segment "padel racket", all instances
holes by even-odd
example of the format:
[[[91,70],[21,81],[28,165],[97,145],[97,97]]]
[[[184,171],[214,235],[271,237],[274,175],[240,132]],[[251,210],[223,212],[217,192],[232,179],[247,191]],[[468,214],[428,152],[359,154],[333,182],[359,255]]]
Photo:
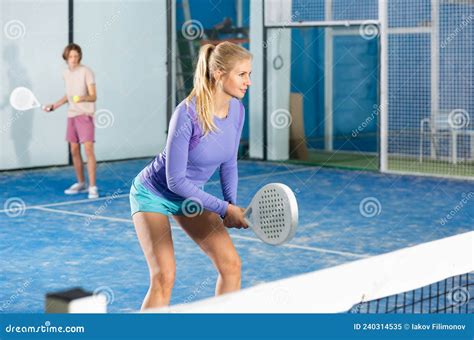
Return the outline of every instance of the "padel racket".
[[[32,91],[25,87],[16,87],[12,92],[10,96],[10,103],[13,108],[19,111],[25,111],[36,108],[42,106],[35,96]]]
[[[280,183],[270,183],[261,188],[255,195],[244,213],[245,220],[259,238],[264,242],[271,245],[279,245],[288,241],[294,236],[298,222],[298,205],[294,194],[288,186]]]

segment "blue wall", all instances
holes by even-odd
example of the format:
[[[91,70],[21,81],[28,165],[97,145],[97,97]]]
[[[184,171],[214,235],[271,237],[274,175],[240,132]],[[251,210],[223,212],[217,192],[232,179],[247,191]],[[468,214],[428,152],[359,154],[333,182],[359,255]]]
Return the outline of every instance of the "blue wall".
[[[431,115],[431,56],[429,34],[391,34],[389,40],[389,131],[390,137],[389,152],[417,153],[419,146],[419,125],[421,119]],[[349,135],[374,112],[374,105],[378,104],[378,39],[367,40],[354,36],[338,36],[334,38],[334,81],[333,96],[334,118],[334,134],[341,136]],[[466,15],[466,6],[461,4],[445,4],[440,6],[440,43],[447,42],[446,46],[440,49],[440,92],[439,105],[442,110],[460,108],[470,112],[473,122],[474,102],[472,94],[474,51],[472,39],[474,35],[474,24],[463,25]],[[304,94],[304,119],[306,136],[310,148],[324,148],[324,30],[320,28],[292,29],[292,42],[291,91]],[[419,27],[429,25],[431,8],[430,0],[398,0],[389,2],[389,27]],[[193,19],[199,20],[205,28],[210,28],[227,16],[236,21],[235,0],[190,0]],[[338,20],[356,20],[377,19],[377,0],[333,0],[333,17]],[[334,148],[346,150],[377,151],[377,116],[364,127],[363,135],[355,138],[335,138]],[[293,14],[297,20],[324,20],[324,0],[293,0]],[[244,2],[244,27],[249,25],[249,0]],[[182,1],[178,1],[178,30],[184,21],[180,7]],[[243,132],[244,139],[248,139],[248,119]],[[474,17],[474,6],[470,6],[472,13]],[[450,40],[453,31],[457,35]],[[247,97],[243,103],[247,106]]]
[[[333,116],[334,150],[377,152],[378,112],[378,100],[379,70],[378,39],[367,40],[358,35],[334,37],[333,78]]]
[[[303,94],[303,100],[305,135],[308,140],[309,146],[315,148],[323,148],[322,139],[316,139],[324,135],[324,30],[317,28],[292,29],[291,72],[291,92],[294,92]]]
[[[341,61],[334,70],[334,99],[335,117],[334,133],[348,135],[373,111],[372,107],[376,100],[378,73],[376,78],[370,78],[364,81],[368,74],[377,68],[377,56],[376,52],[377,40],[367,41],[351,37],[339,37],[334,40],[335,56],[335,61]],[[292,29],[292,65],[291,92],[304,93],[304,110],[305,132],[310,147],[324,149],[324,30],[316,28]],[[210,28],[222,21],[224,17],[229,17],[236,23],[236,8],[235,1],[205,0],[189,0],[192,19],[199,20],[205,29]],[[297,13],[298,19],[311,20],[322,20],[324,16],[324,4],[322,0],[309,1],[295,0],[293,4],[293,12]],[[338,19],[359,19],[362,10],[367,17],[374,16],[374,0],[364,0],[356,6],[347,6],[339,0],[334,2],[335,9],[345,5],[345,11],[335,11],[335,15],[339,15]],[[376,137],[365,139],[358,137],[348,144],[345,139],[335,140],[334,147],[347,150],[375,151],[377,146]],[[177,0],[177,30],[180,30],[184,22],[182,7],[182,1]],[[244,1],[243,26],[249,26],[249,0]],[[376,119],[363,132],[376,132]],[[243,139],[248,139],[248,118],[244,126]],[[244,104],[248,109],[248,97],[244,97]],[[357,105],[353,103],[353,98],[361,99]],[[357,75],[350,80],[347,75]],[[357,87],[356,91],[345,91]],[[347,50],[352,51],[348,55]]]
[[[333,77],[333,114],[334,148],[342,150],[376,152],[377,148],[377,115],[364,126],[363,131],[355,137],[349,138],[342,136],[350,136],[374,111],[374,107],[378,102],[378,39],[366,40],[359,36],[334,36]],[[308,148],[324,149],[324,131],[325,127],[324,114],[324,29],[319,28],[292,29],[292,50],[291,91],[303,94],[305,134],[308,141]]]
[[[192,19],[199,20],[205,29],[211,28],[216,24],[222,22],[224,17],[230,17],[235,24],[236,20],[236,8],[235,1],[223,0],[189,0],[190,10]],[[176,17],[177,29],[179,30],[185,21],[184,18],[182,0],[176,0]]]
[[[190,10],[192,19],[197,20],[201,23],[204,29],[209,29],[223,21],[225,17],[231,18],[234,26],[237,26],[237,18],[236,1],[232,0],[189,0]],[[183,12],[182,0],[176,0],[176,28],[179,32],[185,21]],[[248,140],[249,132],[248,121],[248,95],[243,100],[243,101],[247,114],[242,134],[242,140]],[[249,11],[249,0],[244,0],[242,5],[243,9],[243,26],[248,27],[250,22]],[[243,44],[243,47],[249,49],[249,44]]]

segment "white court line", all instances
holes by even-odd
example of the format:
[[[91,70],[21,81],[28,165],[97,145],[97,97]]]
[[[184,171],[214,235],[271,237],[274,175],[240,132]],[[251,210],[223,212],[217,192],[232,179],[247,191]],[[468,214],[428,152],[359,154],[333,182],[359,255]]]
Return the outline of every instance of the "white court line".
[[[133,223],[131,219],[118,218],[114,217],[108,217],[83,213],[67,211],[63,210],[46,208],[42,207],[37,207],[32,209],[50,212],[76,216],[87,217],[91,218],[91,220],[98,219],[112,221],[129,223]],[[328,254],[333,254],[351,257],[358,258],[364,258],[369,257],[369,255],[363,254],[356,254],[348,252],[331,250],[327,249],[314,247],[297,245],[293,244],[284,244],[280,246],[295,249],[306,250],[316,252]],[[236,235],[231,235],[232,238],[249,241],[262,243],[262,241],[256,238]],[[183,231],[179,226],[171,225],[172,229]],[[304,225],[300,227],[304,229]]]
[[[94,199],[85,199],[69,201],[66,201],[54,203],[41,205],[33,205],[24,207],[23,210],[36,209],[44,207],[50,207],[68,205],[84,203],[90,203],[94,202],[107,200],[110,199],[127,197],[129,196],[128,192],[127,194],[124,194],[112,196],[107,196],[101,197]],[[5,210],[0,210],[0,213],[9,212],[10,210],[17,211],[20,209],[3,209]]]
[[[87,217],[91,218],[91,220],[98,219],[111,221],[122,222],[127,222],[132,223],[132,219],[127,219],[112,217],[108,217],[97,215],[83,213],[67,211],[63,210],[46,208],[44,207],[35,207],[31,209],[44,211],[48,212],[59,213],[76,216]]]
[[[305,250],[324,253],[329,254],[333,254],[352,257],[359,258],[366,258],[371,256],[364,254],[356,254],[348,252],[331,250],[327,249],[307,246],[303,246],[294,244],[283,244],[279,246],[290,248]],[[256,238],[242,236],[238,236],[230,235],[234,238],[243,239],[243,240],[260,242],[261,243],[262,241]]]
[[[311,166],[313,167],[305,167],[293,170],[289,170],[278,172],[268,173],[255,175],[251,175],[240,178],[239,177],[239,182],[241,179],[244,180],[259,178],[271,175],[271,176],[276,175],[280,175],[290,173],[302,172],[310,170],[319,170],[319,168],[315,166]],[[209,184],[220,183],[220,181],[214,181],[207,183]]]
[[[85,199],[70,201],[66,201],[54,203],[38,205],[33,205],[24,207],[23,211],[45,207],[50,207],[70,205],[74,204],[87,203],[106,200],[111,199],[127,197],[129,196],[129,192],[125,194],[116,195],[100,197],[96,199]],[[278,175],[290,173],[308,171],[317,167],[305,167],[295,170],[291,170],[272,173],[268,174],[268,173],[264,174],[254,175],[247,176],[239,178],[239,181],[243,180],[252,179],[263,177],[271,175]],[[4,213],[12,211],[18,211],[18,209],[4,209],[0,211],[0,213]],[[220,180],[210,181],[204,185],[208,185],[220,183]]]
[[[311,222],[313,223],[309,223],[302,226],[302,228],[307,228],[318,227],[320,226],[320,222]]]

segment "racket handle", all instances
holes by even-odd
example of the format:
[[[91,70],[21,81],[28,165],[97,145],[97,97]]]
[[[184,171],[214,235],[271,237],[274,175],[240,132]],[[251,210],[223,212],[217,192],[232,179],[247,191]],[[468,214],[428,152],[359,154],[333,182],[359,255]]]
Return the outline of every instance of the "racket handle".
[[[253,219],[251,217],[252,213],[252,209],[253,210],[251,206],[250,206],[246,208],[244,212],[244,218],[246,222],[249,227],[253,228],[253,222],[252,224]]]
[[[252,208],[250,206],[248,207],[244,210],[244,216],[247,220],[249,218],[252,212]]]

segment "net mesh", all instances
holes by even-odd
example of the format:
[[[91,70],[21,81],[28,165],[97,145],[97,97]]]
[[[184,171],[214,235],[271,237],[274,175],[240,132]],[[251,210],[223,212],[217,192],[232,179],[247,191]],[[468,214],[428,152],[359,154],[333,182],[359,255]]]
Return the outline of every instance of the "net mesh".
[[[351,308],[350,313],[393,313],[397,314],[420,313],[474,313],[474,304],[472,301],[474,297],[474,273],[468,273],[451,277],[429,285],[406,292],[370,301],[360,303]]]
[[[451,176],[474,177],[474,126],[473,122],[474,98],[471,93],[474,80],[473,64],[474,58],[474,3],[466,1],[399,1],[388,1],[388,83],[388,116],[389,120],[388,133],[388,169],[403,172]]]
[[[302,21],[315,21],[332,20],[336,21],[341,20],[376,20],[378,17],[378,0],[332,0],[331,9],[331,13],[326,13],[326,9],[328,6],[325,0],[315,0],[311,1],[303,0],[293,0],[292,5],[293,22]]]
[[[297,18],[297,21],[321,21],[325,19],[325,0],[304,1],[306,0],[294,0],[292,3],[292,13],[295,19]]]
[[[355,31],[351,33],[349,29],[343,29],[345,36],[335,29],[323,28],[319,30],[305,28],[303,33],[307,36],[312,32],[316,32],[309,48],[304,49],[305,54],[297,54],[303,45],[299,33],[292,35],[292,54],[297,56],[292,62],[292,74],[303,74],[316,61],[320,69],[326,68],[334,72],[334,78],[338,76],[338,66],[344,68],[347,61],[342,56],[359,60],[362,69],[369,69],[366,64],[374,58],[369,67],[380,67],[387,72],[386,83],[379,85],[387,90],[387,107],[379,107],[388,115],[388,125],[384,127],[383,135],[387,143],[387,151],[382,157],[388,171],[403,173],[433,175],[474,179],[474,97],[472,93],[474,78],[474,2],[465,0],[390,0],[384,1],[368,0],[294,1],[272,0],[274,4],[265,8],[265,16],[272,16],[270,23],[284,27],[291,23],[294,27],[309,22],[313,25],[323,27],[329,23],[353,21]],[[324,103],[333,117],[334,136],[325,136],[330,133],[320,129],[325,124],[326,116],[320,117],[319,108],[305,102],[305,124],[311,125],[316,120],[319,131],[307,136],[308,147],[313,149],[336,150],[333,154],[350,151],[342,149],[340,141],[345,146],[354,144],[357,151],[373,152],[380,149],[375,135],[368,139],[371,150],[365,150],[350,138],[351,134],[340,130],[347,121],[357,116],[356,111],[351,105],[344,105],[349,101],[354,104],[366,103],[366,98],[358,93],[352,98],[335,88],[323,88],[320,82],[328,77],[320,75],[314,82],[306,81],[308,88],[324,89],[324,93],[317,94],[318,102]],[[378,24],[367,20],[379,20],[379,4],[387,15],[387,29],[379,32]],[[378,84],[377,73],[374,73],[370,93],[378,98],[370,98],[370,104],[379,105],[377,88]],[[375,115],[362,105],[365,116],[355,124],[356,128]],[[378,48],[379,41],[387,45],[388,57],[381,60]],[[326,50],[332,53],[333,60],[325,66],[327,56],[323,55]],[[325,94],[333,91],[333,101],[328,104]],[[358,50],[367,48],[363,58],[357,58]],[[324,31],[331,33],[328,39],[321,39]],[[342,90],[362,87],[340,86]],[[345,75],[356,74],[352,71],[342,70]],[[335,79],[334,85],[342,84],[341,79]],[[380,34],[388,39],[379,40]],[[327,104],[333,105],[332,113]],[[378,123],[376,119],[371,119],[374,124]],[[364,129],[363,133],[374,132]]]
[[[329,268],[277,281],[262,284],[234,293],[186,304],[173,306],[150,312],[180,312],[191,313],[195,312],[218,313],[291,313],[474,313],[474,266],[472,258],[472,248],[474,237],[474,231],[442,239]]]
[[[290,23],[320,22],[325,20],[334,21],[352,21],[377,20],[378,16],[378,0],[333,0],[330,2],[327,0],[314,0],[310,1],[304,0],[295,0],[291,1],[283,0],[271,0],[265,8],[266,20],[266,24],[277,25],[279,24],[284,26]],[[290,13],[290,20],[286,20],[277,14],[285,12]]]
[[[356,0],[358,1],[350,0],[332,0],[332,20],[370,20],[368,19],[376,20],[378,17],[378,0]]]

